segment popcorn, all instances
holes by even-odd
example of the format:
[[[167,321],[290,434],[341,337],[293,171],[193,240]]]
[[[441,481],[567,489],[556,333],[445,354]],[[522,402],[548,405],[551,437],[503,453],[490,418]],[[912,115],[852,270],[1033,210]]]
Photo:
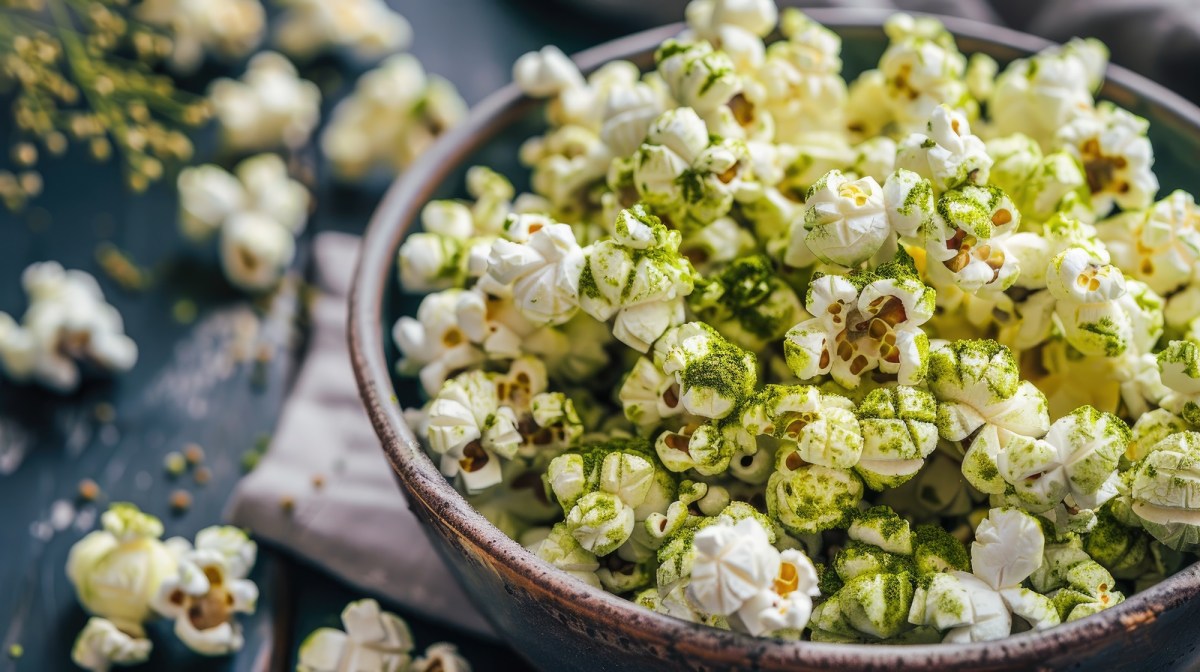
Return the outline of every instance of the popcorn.
[[[1108,57],[1100,43],[1079,39],[1001,68],[986,55],[964,56],[938,20],[897,15],[885,24],[890,44],[878,64],[848,86],[841,76],[840,38],[794,9],[779,14],[770,0],[692,0],[683,34],[660,45],[653,72],[620,60],[586,76],[553,47],[524,55],[512,74],[525,93],[545,100],[547,130],[522,144],[518,159],[530,169],[531,193],[516,195],[507,179],[477,167],[467,177],[475,202],[434,201],[398,256],[406,289],[435,292],[394,330],[404,374],[418,375],[433,401],[405,413],[445,473],[485,518],[545,561],[592,586],[693,623],[797,641],[904,644],[989,641],[1086,617],[1123,601],[1127,585],[1140,590],[1176,572],[1199,545],[1189,502],[1194,443],[1200,446],[1200,308],[1194,199],[1180,191],[1152,204],[1157,187],[1145,121],[1095,98]],[[228,181],[208,174],[195,179],[212,206],[186,209],[198,231],[241,207]]]
[[[195,549],[183,539],[173,539],[178,559],[178,573],[163,580],[153,603],[156,611],[175,620],[174,632],[188,648],[202,654],[212,656],[226,655],[241,649],[244,641],[240,626],[235,619],[236,613],[253,613],[258,596],[257,585],[245,578],[254,563],[257,547],[243,532],[234,528],[210,528],[197,536]]]
[[[453,84],[441,77],[427,74],[419,61],[408,53],[389,56],[376,68],[361,75],[355,84],[354,91],[339,101],[320,137],[321,150],[331,163],[337,178],[349,181],[361,179],[375,169],[394,175],[406,169],[440,136],[466,118],[467,107]],[[344,12],[346,7],[363,4],[373,5],[380,0],[354,0],[348,3],[328,0],[299,0],[304,3],[320,5],[322,11]],[[387,30],[385,21],[372,30]],[[378,11],[390,12],[380,1]],[[403,21],[398,14],[390,15]]]
[[[586,260],[570,226],[551,222],[532,226],[527,241],[519,242],[501,239],[494,242],[488,260],[486,277],[502,285],[511,285],[515,305],[524,317],[539,325],[555,325],[567,322],[579,307],[581,282],[580,275]]]
[[[876,389],[869,392],[856,409],[863,440],[863,449],[854,469],[870,489],[878,491],[898,486],[914,477],[925,464],[925,460],[937,446],[937,402],[933,396],[918,388],[903,386]]]
[[[408,48],[412,40],[412,27],[403,16],[389,8],[383,0],[286,0],[282,4],[285,8],[275,28],[275,39],[281,50],[294,58],[308,59],[320,52],[336,48],[347,49],[359,59],[373,59]]]
[[[219,249],[222,268],[227,279],[237,287],[249,292],[262,292],[276,287],[295,255],[295,242],[292,233],[279,224],[275,219],[255,211],[237,213],[227,220],[222,230]]]
[[[968,184],[986,184],[993,161],[987,152],[984,142],[972,133],[965,115],[944,105],[939,105],[933,109],[927,125],[926,133],[912,133],[900,143],[896,157],[895,167],[913,171],[931,181],[936,191],[941,192]]]
[[[1097,105],[1094,114],[1077,117],[1057,132],[1057,140],[1083,164],[1094,210],[1100,215],[1106,215],[1116,203],[1123,210],[1145,209],[1151,205],[1159,186],[1157,178],[1152,171],[1153,151],[1146,134],[1149,126],[1147,121],[1106,101]]]
[[[333,672],[346,669],[364,670],[407,669],[412,659],[411,653],[414,646],[412,634],[406,622],[394,614],[383,611],[374,599],[363,599],[346,605],[341,615],[344,631],[326,627],[316,629],[304,639],[299,648],[297,670],[301,672]]]
[[[954,45],[953,37],[935,20],[926,18],[916,19],[906,14],[897,14],[888,18],[884,27],[891,43],[879,61],[879,68],[884,84],[883,97],[886,107],[902,129],[914,129],[925,123],[940,104],[958,105],[967,95],[966,87],[962,80],[966,66],[966,60]]]
[[[266,14],[260,0],[213,0],[198,3],[185,0],[146,0],[135,7],[133,14],[137,20],[153,26],[169,29],[171,41],[168,62],[171,69],[182,74],[194,73],[202,64],[207,51],[227,60],[239,59],[254,51],[261,42],[266,22]]]
[[[1012,61],[997,78],[987,107],[997,136],[1023,133],[1048,150],[1053,148],[1058,131],[1074,120],[1091,112],[1093,108],[1092,92],[1099,87],[1108,59],[1108,50],[1098,40],[1077,38],[1060,47],[1053,47],[1031,57]]]
[[[778,441],[776,460],[788,463],[809,463],[836,469],[849,469],[857,464],[863,448],[864,439],[850,400],[836,395],[823,393],[814,387],[769,385],[765,390],[749,400],[742,416],[742,427],[752,436],[769,436]]]
[[[812,598],[819,595],[816,570],[806,555],[796,550],[776,551],[760,522],[753,518],[745,518],[734,524],[730,518],[720,516],[715,523],[698,531],[694,539],[695,553],[687,595],[705,612],[729,617],[730,626],[756,636],[783,629],[804,629],[812,609]]]
[[[278,147],[296,148],[306,143],[319,120],[321,95],[316,85],[299,77],[295,67],[283,56],[274,52],[261,52],[250,59],[241,80],[222,78],[215,80],[209,87],[208,96],[221,127],[222,142],[234,151],[268,150]]]
[[[153,646],[149,639],[131,636],[106,619],[92,616],[74,642],[71,653],[71,660],[80,667],[93,672],[108,672],[113,665],[135,665],[146,662]]]
[[[1148,454],[1136,463],[1127,474],[1129,503],[1136,520],[1158,541],[1175,550],[1192,551],[1200,546],[1200,530],[1195,523],[1194,491],[1196,486],[1196,461],[1200,454],[1200,434],[1188,431],[1170,435],[1151,447]]]
[[[870,258],[882,247],[892,231],[884,207],[884,198],[881,186],[870,176],[851,181],[835,169],[816,182],[808,191],[804,219],[805,243],[818,259],[830,264],[853,267]]]
[[[176,572],[177,558],[160,539],[163,530],[161,521],[126,503],[114,503],[101,516],[101,529],[90,533],[73,545],[68,556],[66,572],[81,604],[89,613],[96,616],[82,634],[76,648],[89,660],[110,659],[114,656],[134,658],[148,656],[150,645],[144,638],[143,623],[153,617],[152,605],[161,584]],[[90,669],[105,669],[98,663]]]
[[[84,271],[65,270],[55,261],[31,264],[22,274],[22,284],[29,299],[29,305],[19,324],[6,313],[0,312],[0,364],[11,379],[20,382],[31,380],[58,392],[67,393],[77,388],[83,375],[81,368],[104,372],[125,372],[132,368],[138,357],[138,347],[125,333],[122,319],[116,308],[107,303],[96,280]]]
[[[691,108],[699,115],[708,115],[741,91],[740,81],[734,71],[734,63],[724,51],[714,51],[708,42],[685,43],[668,40],[654,54],[658,72],[674,99],[683,108]]]
[[[424,655],[414,660],[411,668],[412,672],[471,672],[471,667],[467,660],[458,652],[457,647],[452,644],[441,642],[429,646],[426,650]]]
[[[639,205],[618,214],[613,238],[602,241],[591,247],[576,281],[579,305],[583,311],[597,320],[606,321],[615,316],[613,334],[619,341],[644,353],[669,328],[683,321],[684,299],[693,289],[692,270],[689,263],[678,254],[679,234],[666,228],[658,217],[653,216]]]
[[[1108,220],[1098,227],[1100,235],[1112,252],[1114,263],[1148,285],[1154,291],[1161,295],[1169,294],[1192,280],[1196,263],[1200,260],[1200,210],[1191,194],[1177,189],[1144,212],[1124,213],[1116,218]]]
[[[593,446],[582,453],[568,453],[551,460],[546,477],[548,490],[562,506],[566,517],[567,529],[585,550],[599,556],[608,555],[630,540],[635,525],[655,513],[663,514],[674,497],[675,483],[652,456],[645,441],[615,439],[603,444]]]
[[[875,369],[883,373],[897,375],[901,384],[914,384],[924,379],[929,341],[919,327],[933,316],[934,292],[920,281],[909,257],[901,252],[894,261],[882,265],[872,273],[855,273],[845,276],[815,274],[809,290],[805,308],[815,317],[793,327],[785,337],[784,348],[789,368],[803,381],[829,372],[839,384],[852,389],[858,387],[863,374]]]
[[[197,242],[208,239],[218,231],[229,217],[245,207],[246,195],[242,183],[238,178],[216,165],[207,164],[183,169],[177,180],[180,199],[180,227],[186,237]]]
[[[976,538],[971,547],[972,572],[956,571],[947,573],[913,602],[924,601],[923,613],[914,608],[909,620],[932,624],[944,632],[943,642],[962,643],[994,640],[1008,636],[1012,629],[1012,615],[1020,616],[1035,629],[1043,629],[1059,624],[1060,617],[1052,602],[1020,584],[1041,565],[1044,542],[1043,532],[1034,518],[1013,509],[992,509],[976,531]]]
[[[688,297],[689,306],[703,320],[736,345],[752,351],[761,350],[770,342],[780,339],[790,327],[805,317],[804,309],[795,293],[778,275],[770,260],[763,256],[746,256],[733,260]]]

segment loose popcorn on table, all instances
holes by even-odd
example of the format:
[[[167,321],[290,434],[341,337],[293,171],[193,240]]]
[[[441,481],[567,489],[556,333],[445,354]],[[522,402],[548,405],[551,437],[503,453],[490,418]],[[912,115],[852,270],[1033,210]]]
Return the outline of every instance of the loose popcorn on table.
[[[427,294],[416,314],[395,323],[401,374],[419,377],[425,405],[406,411],[432,458],[488,519],[540,558],[583,582],[663,614],[718,628],[791,640],[901,644],[989,641],[1089,617],[1179,571],[1200,547],[1193,491],[1200,480],[1200,279],[1200,209],[1186,191],[1160,195],[1146,121],[1097,98],[1108,54],[1095,40],[1078,40],[1002,66],[987,56],[962,53],[938,20],[897,15],[886,21],[888,47],[878,65],[846,83],[838,36],[792,8],[781,12],[768,0],[693,0],[684,33],[660,45],[651,72],[617,61],[586,74],[553,46],[520,57],[512,74],[526,95],[544,100],[546,129],[520,146],[531,179],[512,181],[478,167],[468,172],[469,201],[432,201],[397,257],[402,287]]]
[[[248,292],[263,292],[275,287],[295,256],[295,238],[305,229],[311,203],[310,193],[304,185],[291,177],[282,158],[273,154],[260,154],[239,162],[232,174],[215,165],[207,164],[184,169],[177,180],[180,202],[180,226],[185,236],[199,244],[215,236],[219,237],[218,253],[226,278],[234,285]]]
[[[281,50],[294,58],[307,59],[325,50],[345,49],[361,60],[376,58],[407,49],[412,40],[412,27],[404,17],[390,8],[384,0],[283,0],[279,4],[285,8],[275,27],[274,40]]]
[[[116,308],[107,303],[94,277],[80,270],[66,270],[57,261],[34,263],[22,272],[21,282],[30,303],[20,322],[0,311],[0,364],[9,378],[16,381],[32,381],[64,394],[74,391],[88,372],[119,373],[132,369],[138,358],[138,346],[124,332],[123,320]]]
[[[186,0],[147,0],[138,4],[134,10],[134,17],[148,24],[166,29],[171,34],[171,50],[167,62],[172,69],[183,74],[189,74],[197,70],[203,63],[206,53],[212,53],[229,61],[248,55],[258,47],[262,40],[267,21],[266,13],[261,0],[208,0],[204,2],[193,2]]]
[[[284,56],[276,52],[264,51],[251,58],[241,79],[220,78],[212,82],[208,90],[208,97],[220,126],[222,143],[234,151],[247,152],[286,148],[298,148],[306,143],[319,121],[321,94],[316,85],[300,77],[294,65]]]
[[[438,76],[427,74],[419,61],[409,54],[398,54],[388,58],[376,68],[360,76],[353,92],[339,101],[320,137],[322,153],[331,163],[338,178],[349,181],[360,179],[376,168],[393,175],[402,172],[440,136],[465,118],[467,107],[452,83]],[[320,0],[317,4],[342,7],[342,0]]]

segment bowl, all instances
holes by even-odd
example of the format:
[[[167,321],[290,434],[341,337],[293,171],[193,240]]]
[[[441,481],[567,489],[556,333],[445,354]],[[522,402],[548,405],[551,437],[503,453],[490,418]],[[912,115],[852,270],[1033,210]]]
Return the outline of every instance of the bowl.
[[[1200,563],[1188,567],[1159,584],[1102,613],[1038,633],[1021,633],[996,642],[955,645],[848,645],[763,639],[693,624],[648,611],[628,601],[589,586],[539,560],[477,513],[438,471],[402,418],[401,407],[419,403],[416,382],[393,377],[396,353],[388,336],[392,322],[401,314],[413,314],[420,298],[404,295],[397,283],[396,252],[427,200],[460,195],[465,168],[476,162],[494,166],[513,177],[527,174],[514,161],[519,142],[542,129],[540,102],[525,97],[511,84],[480,103],[464,124],[443,138],[389,190],[367,229],[351,297],[349,331],[353,365],[364,404],[398,480],[437,551],[506,643],[540,669],[560,672],[590,670],[712,670],[909,669],[937,667],[986,670],[1073,667],[1078,669],[1161,668],[1193,659],[1198,643],[1193,626],[1200,612]],[[1200,173],[1200,110],[1169,91],[1121,68],[1111,65],[1101,95],[1149,119],[1163,193],[1192,184]],[[888,11],[812,10],[810,16],[842,35],[846,76],[852,76],[875,63],[887,43],[881,27]],[[986,52],[1003,63],[1049,46],[1040,38],[966,20],[945,19],[964,53]],[[633,35],[580,53],[575,59],[585,72],[613,59],[626,59],[650,68],[654,47],[683,27],[673,25]]]

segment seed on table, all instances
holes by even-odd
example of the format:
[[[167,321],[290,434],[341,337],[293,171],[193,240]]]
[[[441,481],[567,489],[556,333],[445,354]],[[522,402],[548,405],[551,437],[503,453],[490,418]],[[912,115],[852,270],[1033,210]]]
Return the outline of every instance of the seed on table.
[[[193,476],[196,483],[200,485],[208,484],[212,477],[212,472],[209,468],[201,466],[196,468]]]
[[[88,477],[79,482],[78,487],[78,495],[80,499],[88,502],[95,501],[100,495],[100,488],[96,482]]]
[[[195,465],[204,461],[205,457],[204,449],[199,445],[195,443],[189,443],[184,448],[184,455],[189,465]]]
[[[177,512],[182,512],[188,510],[192,504],[192,497],[190,493],[184,490],[175,490],[170,497],[170,505],[173,510]]]

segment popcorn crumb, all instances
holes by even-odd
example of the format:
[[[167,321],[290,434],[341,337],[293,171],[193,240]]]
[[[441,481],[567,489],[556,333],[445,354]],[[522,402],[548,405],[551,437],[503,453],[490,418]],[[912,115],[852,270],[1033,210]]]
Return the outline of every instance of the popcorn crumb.
[[[184,490],[174,490],[170,496],[169,502],[171,509],[177,513],[181,513],[187,511],[192,506],[193,498],[191,494]]]
[[[96,501],[100,497],[101,493],[100,487],[94,480],[85,478],[79,482],[77,489],[79,499],[88,502]]]

